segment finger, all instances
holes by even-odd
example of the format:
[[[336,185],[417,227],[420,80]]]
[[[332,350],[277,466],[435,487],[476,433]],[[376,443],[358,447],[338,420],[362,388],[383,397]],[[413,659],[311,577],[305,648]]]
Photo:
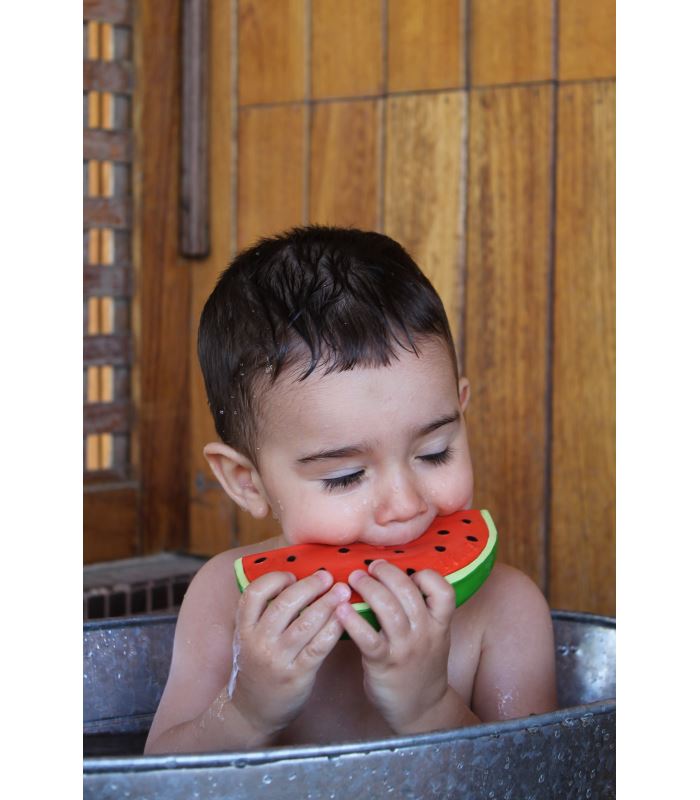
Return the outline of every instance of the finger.
[[[306,607],[315,599],[330,588],[333,582],[331,574],[325,570],[318,570],[317,572],[292,584],[271,601],[260,618],[259,627],[260,632],[266,635],[279,636],[301,612]]]
[[[411,626],[415,627],[427,614],[426,604],[420,590],[411,578],[403,570],[382,559],[371,562],[368,571],[372,577],[379,581],[390,590],[400,603]]]
[[[295,660],[305,670],[316,670],[336,645],[344,630],[343,624],[332,614],[325,624],[316,634],[302,649]]]
[[[348,581],[354,590],[368,603],[378,620],[382,629],[389,638],[401,637],[410,633],[411,625],[404,609],[400,602],[391,589],[361,570],[356,570],[350,574]]]
[[[425,596],[425,603],[431,616],[442,625],[448,625],[456,607],[455,592],[451,584],[434,570],[426,569],[415,573],[412,577],[416,585]]]
[[[343,583],[337,583],[327,592],[314,602],[302,610],[300,614],[283,633],[281,637],[282,643],[294,657],[316,636],[331,618],[336,607],[339,603],[347,601],[351,595],[349,587]]]
[[[256,625],[267,607],[268,603],[296,580],[295,576],[290,573],[280,572],[271,572],[256,579],[249,584],[243,592],[238,602],[237,615],[237,628],[242,629],[250,628]]]
[[[385,635],[377,631],[354,609],[350,603],[341,603],[335,610],[335,615],[356,645],[364,657],[371,661],[380,661],[385,657],[388,651],[388,641]]]

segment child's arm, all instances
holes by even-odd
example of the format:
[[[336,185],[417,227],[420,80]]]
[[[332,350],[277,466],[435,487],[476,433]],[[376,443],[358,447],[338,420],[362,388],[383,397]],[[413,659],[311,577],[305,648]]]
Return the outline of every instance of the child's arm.
[[[211,560],[199,572],[189,587],[178,618],[170,675],[146,744],[145,753],[197,752],[260,747],[272,744],[277,734],[300,712],[312,689],[317,670],[342,634],[342,627],[332,615],[336,605],[350,595],[347,585],[328,591],[332,580],[328,573],[318,573],[298,582],[288,573],[271,573],[253,582],[241,596],[235,586],[230,555],[225,554]],[[234,636],[237,643],[237,673],[231,701],[227,689],[232,670]]]
[[[493,721],[520,717],[552,711],[557,709],[554,640],[550,609],[538,587],[522,572],[501,563],[483,587],[489,594],[481,600],[485,611],[481,654],[472,692],[472,708],[483,721]]]

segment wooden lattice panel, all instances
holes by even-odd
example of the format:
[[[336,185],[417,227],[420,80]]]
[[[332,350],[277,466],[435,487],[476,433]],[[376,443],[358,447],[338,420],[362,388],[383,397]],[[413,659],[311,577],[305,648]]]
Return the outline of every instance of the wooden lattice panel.
[[[93,2],[84,4],[84,379],[84,470],[87,479],[122,479],[128,477],[130,470],[129,444],[131,411],[130,368],[131,359],[130,306],[132,287],[131,220],[131,160],[133,151],[131,128],[132,55],[131,4],[127,2]]]

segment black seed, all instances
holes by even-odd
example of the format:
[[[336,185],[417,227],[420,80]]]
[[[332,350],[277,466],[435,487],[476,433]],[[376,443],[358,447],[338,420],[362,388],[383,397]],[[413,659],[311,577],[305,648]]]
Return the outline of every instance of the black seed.
[[[406,551],[400,550],[395,550],[394,552],[398,554],[404,553]]]
[[[254,563],[256,563],[256,564],[264,562],[266,559],[266,557],[261,557],[257,559],[255,559]]]
[[[365,559],[364,562],[366,565],[370,565],[373,561],[373,559]]]
[[[439,552],[444,552],[446,549],[446,547],[442,546],[435,546],[435,550]]]
[[[446,530],[440,530],[436,533],[438,533],[438,535],[448,535],[450,531]]]
[[[416,570],[412,568],[407,568],[406,572],[409,576],[415,573]]]
[[[466,524],[471,524],[472,522],[472,520],[470,519],[463,519],[462,522]]]
[[[349,548],[343,547],[338,549],[338,552],[342,553],[346,553],[349,552]]]
[[[292,555],[289,555],[286,560],[289,562],[292,562],[296,560],[296,556]]]
[[[469,535],[465,538],[470,541],[477,542],[478,540],[477,536]]]

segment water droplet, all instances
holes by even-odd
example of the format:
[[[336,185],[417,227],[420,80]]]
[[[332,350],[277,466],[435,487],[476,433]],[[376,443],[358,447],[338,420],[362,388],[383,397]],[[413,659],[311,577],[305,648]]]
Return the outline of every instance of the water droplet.
[[[272,781],[272,779],[269,775],[265,774],[262,778],[262,782],[266,785],[270,785]]]
[[[220,415],[223,415],[224,413],[224,409],[220,409],[219,412]]]

